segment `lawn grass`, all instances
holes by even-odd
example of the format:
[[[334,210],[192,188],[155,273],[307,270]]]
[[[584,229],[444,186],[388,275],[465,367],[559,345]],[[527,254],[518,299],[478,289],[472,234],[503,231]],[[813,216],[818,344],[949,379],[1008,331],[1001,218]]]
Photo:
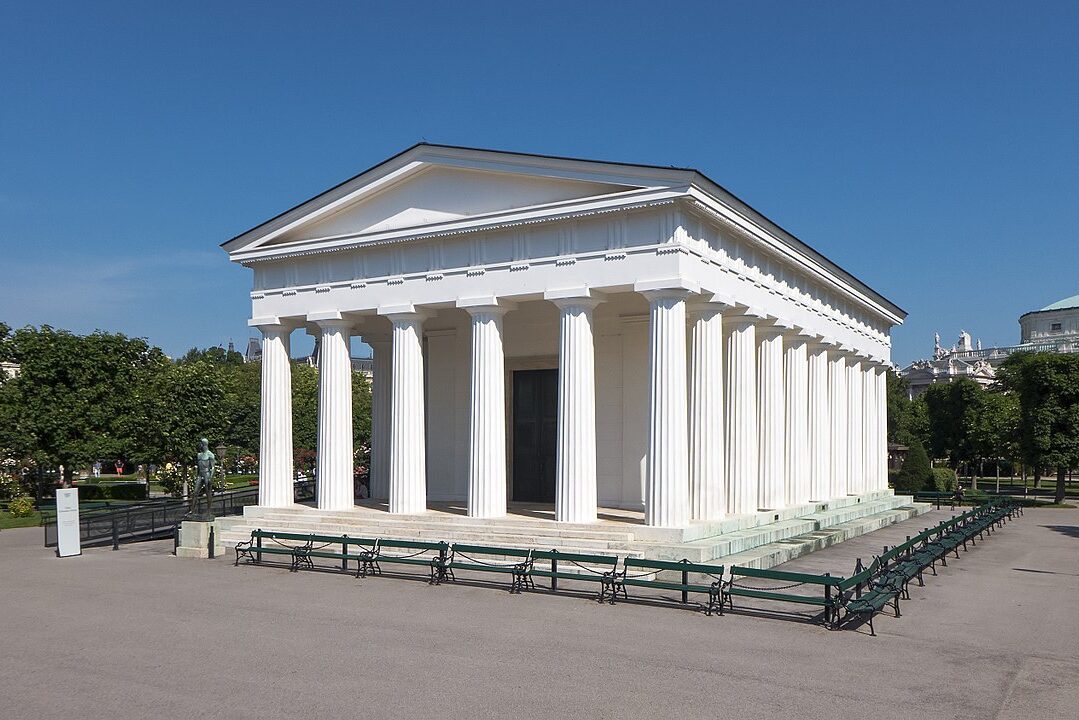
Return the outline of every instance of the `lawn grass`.
[[[0,529],[6,529],[28,527],[35,527],[39,525],[41,518],[40,513],[35,511],[33,514],[27,517],[14,517],[7,511],[0,511]]]

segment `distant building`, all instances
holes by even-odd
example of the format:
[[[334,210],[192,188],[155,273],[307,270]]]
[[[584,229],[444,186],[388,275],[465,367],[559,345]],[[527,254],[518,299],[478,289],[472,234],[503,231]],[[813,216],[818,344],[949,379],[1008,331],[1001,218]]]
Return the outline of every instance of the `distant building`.
[[[970,334],[961,330],[958,341],[949,351],[941,347],[939,334],[935,335],[935,345],[932,359],[919,360],[904,368],[900,374],[909,382],[909,397],[913,399],[922,393],[932,384],[951,382],[963,377],[972,380],[983,386],[990,386],[995,380],[995,369],[988,360],[970,355],[983,352],[979,342],[977,348],[972,347]]]
[[[16,377],[19,373],[20,366],[16,363],[8,362],[0,362],[0,375],[12,378]]]
[[[982,348],[979,340],[976,347],[971,347],[971,336],[962,330],[958,342],[949,350],[942,348],[937,334],[932,359],[914,361],[899,373],[910,383],[909,396],[913,398],[922,393],[930,384],[953,381],[964,376],[986,387],[995,381],[995,369],[1013,352],[1052,352],[1079,355],[1079,294],[1019,316],[1021,336],[1019,345]]]
[[[1019,318],[1021,329],[1021,342],[1039,347],[1052,346],[1054,352],[1073,354],[1079,354],[1079,295],[1074,295],[1038,310],[1026,313]]]

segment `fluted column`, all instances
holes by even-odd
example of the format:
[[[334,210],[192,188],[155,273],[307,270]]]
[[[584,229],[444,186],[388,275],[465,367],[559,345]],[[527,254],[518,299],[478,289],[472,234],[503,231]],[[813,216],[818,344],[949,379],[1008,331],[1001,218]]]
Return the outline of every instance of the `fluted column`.
[[[808,429],[809,461],[809,499],[815,501],[828,500],[831,496],[831,464],[830,431],[828,350],[827,345],[820,343],[812,343],[808,348]]]
[[[876,467],[875,473],[877,490],[888,490],[888,367],[883,365],[876,369],[874,380],[877,403],[876,402],[877,432]]]
[[[642,293],[650,302],[649,345],[649,449],[647,463],[645,519],[648,526],[681,527],[688,524],[689,516],[688,470],[686,300],[689,293],[682,289],[655,289]]]
[[[785,504],[790,505],[805,504],[810,498],[808,412],[808,393],[809,389],[807,344],[806,337],[791,332],[784,339],[785,456]]]
[[[321,510],[340,510],[352,508],[354,504],[353,475],[354,470],[351,365],[349,346],[351,322],[340,319],[315,320],[320,330],[320,345],[318,360],[317,489],[317,507]]]
[[[294,503],[293,480],[293,439],[290,340],[291,327],[274,323],[257,325],[262,334],[260,431],[258,503],[264,507],[288,507]]]
[[[758,457],[756,342],[755,324],[759,318],[748,315],[740,315],[725,318],[726,339],[725,376],[725,429],[727,509],[729,514],[746,514],[756,512],[757,506]]]
[[[784,423],[783,328],[772,325],[760,324],[757,328],[758,353],[757,362],[757,407],[759,436],[759,475],[757,501],[758,509],[777,509],[784,506]]]
[[[842,350],[829,351],[829,397],[831,470],[830,498],[844,497],[847,493],[847,454],[848,438],[847,415],[847,378],[846,355]]]
[[[596,471],[595,364],[592,313],[599,301],[584,288],[573,291],[548,292],[544,296],[560,309],[559,332],[558,418],[556,460],[556,492],[555,515],[557,521],[576,523],[596,522],[598,501]]]
[[[706,521],[722,519],[725,515],[726,503],[724,480],[725,476],[723,378],[723,318],[721,313],[728,305],[714,302],[690,305],[689,396],[689,447],[690,519]]]
[[[389,463],[391,420],[392,358],[392,345],[390,336],[378,335],[364,335],[364,340],[372,349],[373,357],[372,418],[371,425],[372,431],[370,473],[370,495],[372,499],[384,500],[388,498],[389,484]]]
[[[863,416],[862,391],[863,387],[862,361],[854,356],[848,361],[847,378],[848,415],[847,420],[848,434],[847,461],[848,465],[847,476],[847,494],[860,494],[864,488],[864,469],[862,461],[864,453]]]
[[[862,386],[863,438],[862,479],[862,491],[866,492],[876,490],[876,463],[877,445],[876,441],[877,427],[875,365],[870,362],[864,362],[860,379]]]
[[[502,326],[507,307],[491,304],[470,305],[458,301],[458,307],[465,307],[471,316],[471,360],[468,489],[468,513],[469,517],[488,518],[503,517],[506,513],[506,428],[505,405],[505,369]]]
[[[392,321],[392,367],[389,484],[389,512],[397,514],[418,514],[426,511],[426,471],[424,369],[422,343],[422,325],[426,315],[409,309],[379,310]]]
[[[877,369],[876,378],[876,384],[877,404],[876,413],[878,421],[877,434],[877,452],[876,485],[877,489],[886,490],[888,486],[888,459],[887,436],[888,431],[887,414],[887,367],[883,366]]]

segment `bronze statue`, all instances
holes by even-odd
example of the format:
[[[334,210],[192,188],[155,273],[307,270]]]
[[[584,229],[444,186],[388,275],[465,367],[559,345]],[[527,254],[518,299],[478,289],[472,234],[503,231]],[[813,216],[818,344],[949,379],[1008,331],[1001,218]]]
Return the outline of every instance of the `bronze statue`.
[[[199,443],[199,451],[196,457],[196,465],[197,471],[194,490],[191,497],[191,504],[189,510],[189,515],[195,515],[200,494],[204,489],[206,500],[206,512],[198,519],[212,520],[211,506],[213,485],[213,477],[216,464],[216,456],[209,449],[208,439],[202,438]]]

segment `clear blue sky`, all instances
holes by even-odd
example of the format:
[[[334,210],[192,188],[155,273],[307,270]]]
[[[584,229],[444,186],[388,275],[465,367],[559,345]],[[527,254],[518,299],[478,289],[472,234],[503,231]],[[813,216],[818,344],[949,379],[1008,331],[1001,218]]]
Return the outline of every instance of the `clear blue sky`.
[[[582,2],[280,3],[6,3],[0,7],[0,319],[14,325],[47,323],[79,332],[102,328],[145,337],[170,353],[247,338],[249,271],[231,265],[217,244],[420,140],[699,168],[906,309],[909,322],[894,332],[894,359],[902,363],[929,352],[935,330],[950,344],[962,327],[991,345],[1016,342],[1019,315],[1079,290],[1079,3],[675,3]]]

